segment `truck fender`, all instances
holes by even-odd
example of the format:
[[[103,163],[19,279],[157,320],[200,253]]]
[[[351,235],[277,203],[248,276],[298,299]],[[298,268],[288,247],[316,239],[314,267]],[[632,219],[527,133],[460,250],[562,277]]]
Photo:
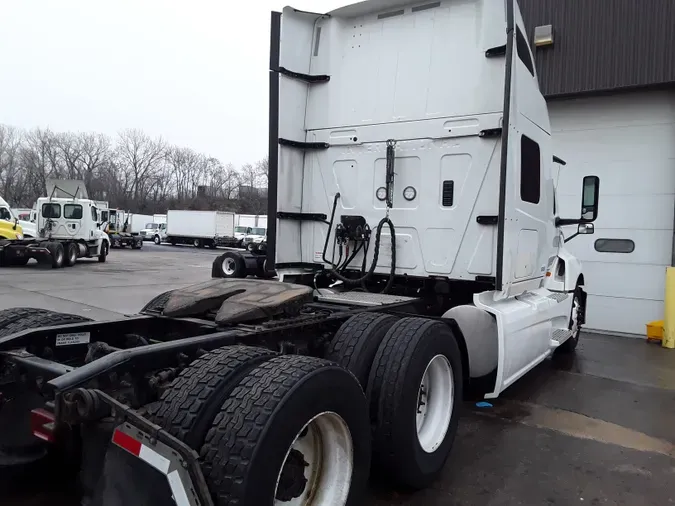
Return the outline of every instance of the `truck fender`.
[[[472,305],[460,305],[445,312],[442,317],[454,319],[463,335],[467,351],[469,366],[469,377],[474,378],[482,377],[492,373],[498,366],[498,333],[496,320],[493,315]]]
[[[556,292],[573,292],[578,284],[584,285],[581,262],[564,247],[559,249],[557,256],[554,256],[548,267],[549,274],[545,279],[543,287]]]

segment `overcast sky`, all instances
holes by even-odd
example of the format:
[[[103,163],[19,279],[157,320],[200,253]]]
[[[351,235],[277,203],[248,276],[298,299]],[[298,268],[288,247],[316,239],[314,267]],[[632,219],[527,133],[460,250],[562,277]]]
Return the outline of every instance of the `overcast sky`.
[[[238,165],[259,160],[267,154],[268,65],[270,10],[279,10],[288,3],[300,9],[324,12],[354,1],[344,0],[252,0],[246,3],[229,0],[3,0],[1,9],[0,48],[0,98],[0,123],[26,128],[48,127],[56,131],[94,131],[114,135],[123,128],[139,128],[150,134]]]

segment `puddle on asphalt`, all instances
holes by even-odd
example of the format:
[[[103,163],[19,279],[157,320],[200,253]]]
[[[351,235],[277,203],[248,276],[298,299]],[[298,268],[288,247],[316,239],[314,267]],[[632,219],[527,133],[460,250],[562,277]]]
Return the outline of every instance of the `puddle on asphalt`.
[[[511,401],[500,401],[490,409],[478,409],[472,410],[478,415],[498,418],[537,428],[552,430],[577,438],[592,440],[634,450],[659,454],[675,458],[675,445],[669,442],[617,424],[586,416],[581,414],[535,404]]]

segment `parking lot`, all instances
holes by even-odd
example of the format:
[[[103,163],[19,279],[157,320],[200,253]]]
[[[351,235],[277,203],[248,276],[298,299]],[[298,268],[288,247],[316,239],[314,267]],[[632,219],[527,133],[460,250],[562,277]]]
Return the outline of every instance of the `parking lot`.
[[[385,485],[373,484],[367,504],[424,506],[477,505],[662,505],[675,503],[675,489],[670,482],[675,479],[675,352],[634,339],[585,334],[574,358],[549,360],[505,392],[503,398],[483,408],[467,402],[455,446],[440,480],[430,489],[412,494],[391,491]],[[32,306],[79,314],[99,320],[113,319],[137,312],[152,297],[167,290],[210,279],[212,259],[222,251],[184,247],[158,246],[146,244],[142,250],[113,250],[106,263],[83,261],[71,268],[53,270],[31,264],[24,268],[3,269],[0,279],[0,308]],[[0,504],[55,505],[58,490],[32,491],[10,498],[0,497]],[[73,504],[67,497],[58,504]]]

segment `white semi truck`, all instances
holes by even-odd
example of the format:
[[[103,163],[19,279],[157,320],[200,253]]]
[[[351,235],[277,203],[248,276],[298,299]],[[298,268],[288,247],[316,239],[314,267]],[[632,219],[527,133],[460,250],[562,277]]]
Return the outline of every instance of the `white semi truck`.
[[[191,244],[198,248],[205,247],[215,248],[219,246],[235,246],[237,241],[235,237],[235,214],[230,212],[214,211],[179,210],[169,210],[167,214],[166,234],[163,240],[173,245],[182,244]]]
[[[522,18],[515,0],[442,0],[430,3],[372,0],[347,6],[324,15],[287,8],[272,15],[270,77],[269,229],[266,256],[229,251],[214,260],[212,280],[162,294],[148,303],[139,316],[111,322],[78,322],[68,315],[41,315],[4,333],[2,322],[16,314],[0,313],[0,372],[6,372],[0,390],[12,391],[11,372],[27,362],[18,392],[37,390],[41,396],[24,410],[0,411],[4,427],[31,428],[48,448],[82,449],[69,462],[81,462],[80,482],[87,499],[99,504],[272,505],[342,506],[361,504],[371,466],[394,487],[419,489],[430,485],[440,475],[456,436],[463,397],[469,389],[492,399],[553,353],[575,351],[587,307],[581,264],[564,246],[578,234],[591,234],[598,213],[599,179],[591,175],[580,180],[579,216],[558,217],[552,169],[555,163],[546,102],[540,92]],[[280,280],[241,279],[254,272],[262,277],[274,268]],[[54,340],[72,340],[73,346],[53,347]],[[565,238],[561,227],[576,226],[576,233]]]
[[[19,240],[0,240],[0,266],[25,266],[31,258],[55,268],[74,265],[81,258],[97,258],[99,262],[105,262],[111,245],[108,235],[100,229],[99,217],[100,213],[94,201],[88,199],[72,198],[54,198],[42,197],[36,203],[37,215],[36,226],[37,230],[36,237]]]

